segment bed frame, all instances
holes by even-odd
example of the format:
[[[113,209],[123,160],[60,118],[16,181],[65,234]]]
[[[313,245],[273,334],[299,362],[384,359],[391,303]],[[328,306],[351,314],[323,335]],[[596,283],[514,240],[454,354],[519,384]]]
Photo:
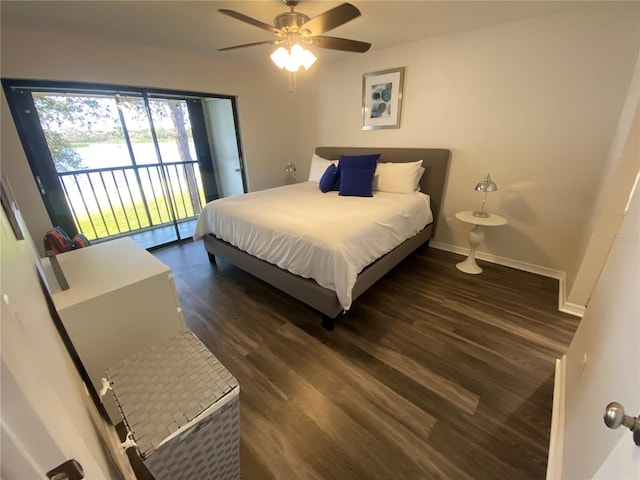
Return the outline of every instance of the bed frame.
[[[352,292],[353,301],[378,280],[420,246],[430,240],[434,235],[441,209],[449,169],[450,151],[445,149],[336,147],[316,147],[316,154],[327,159],[338,159],[340,155],[358,155],[374,153],[381,153],[379,162],[410,162],[422,159],[426,171],[420,183],[421,191],[429,194],[433,218],[433,222],[426,226],[423,230],[365,268],[358,276]],[[211,262],[215,263],[215,257],[219,257],[308,305],[323,314],[322,326],[328,330],[333,330],[335,319],[343,310],[334,291],[322,287],[313,280],[300,277],[274,265],[252,256],[208,233],[203,240]]]

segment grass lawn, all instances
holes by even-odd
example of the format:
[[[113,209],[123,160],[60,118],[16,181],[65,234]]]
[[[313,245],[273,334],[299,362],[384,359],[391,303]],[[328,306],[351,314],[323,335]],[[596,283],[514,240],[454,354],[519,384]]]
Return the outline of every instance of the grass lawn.
[[[168,223],[174,221],[170,213],[171,209],[164,197],[148,200],[148,214],[142,201],[125,203],[121,205],[110,204],[105,201],[99,208],[77,213],[78,230],[90,240],[97,239]],[[174,208],[176,212],[176,221],[196,216],[188,192],[181,195],[176,196]]]

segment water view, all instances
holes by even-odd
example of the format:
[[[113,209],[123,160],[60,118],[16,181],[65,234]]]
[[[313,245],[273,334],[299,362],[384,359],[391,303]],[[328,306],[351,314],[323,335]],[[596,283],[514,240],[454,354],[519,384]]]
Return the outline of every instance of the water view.
[[[127,146],[123,143],[93,143],[88,145],[79,147],[74,147],[75,152],[80,156],[83,166],[87,169],[122,167],[130,166],[132,163]],[[160,163],[156,153],[155,147],[153,142],[145,142],[143,143],[133,143],[132,148],[134,153],[136,164],[141,165],[155,164]],[[162,163],[181,162],[180,153],[176,142],[158,142]],[[190,159],[196,159],[195,149],[193,142],[189,142],[189,147]]]

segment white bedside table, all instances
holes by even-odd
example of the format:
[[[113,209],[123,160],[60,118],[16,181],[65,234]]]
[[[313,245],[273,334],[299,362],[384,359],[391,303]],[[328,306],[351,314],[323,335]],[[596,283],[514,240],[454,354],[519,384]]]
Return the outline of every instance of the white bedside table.
[[[456,218],[466,223],[474,225],[474,228],[470,231],[469,238],[470,251],[468,257],[464,261],[457,264],[456,266],[460,271],[471,274],[481,274],[482,268],[476,263],[475,254],[477,247],[483,242],[485,234],[482,227],[493,226],[499,226],[507,224],[507,220],[502,216],[494,214],[489,214],[487,218],[473,216],[473,211],[462,211],[455,214]]]

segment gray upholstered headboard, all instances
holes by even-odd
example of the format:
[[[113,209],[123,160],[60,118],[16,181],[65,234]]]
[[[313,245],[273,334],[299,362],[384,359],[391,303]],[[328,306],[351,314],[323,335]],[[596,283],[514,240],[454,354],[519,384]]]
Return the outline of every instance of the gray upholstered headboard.
[[[420,182],[421,191],[427,193],[430,197],[434,220],[433,229],[434,235],[437,226],[448,177],[450,156],[450,150],[446,149],[422,148],[379,148],[357,147],[323,147],[316,147],[316,153],[325,159],[338,159],[340,155],[357,155],[377,153],[381,154],[379,162],[411,162],[423,159],[423,166],[426,170]]]

